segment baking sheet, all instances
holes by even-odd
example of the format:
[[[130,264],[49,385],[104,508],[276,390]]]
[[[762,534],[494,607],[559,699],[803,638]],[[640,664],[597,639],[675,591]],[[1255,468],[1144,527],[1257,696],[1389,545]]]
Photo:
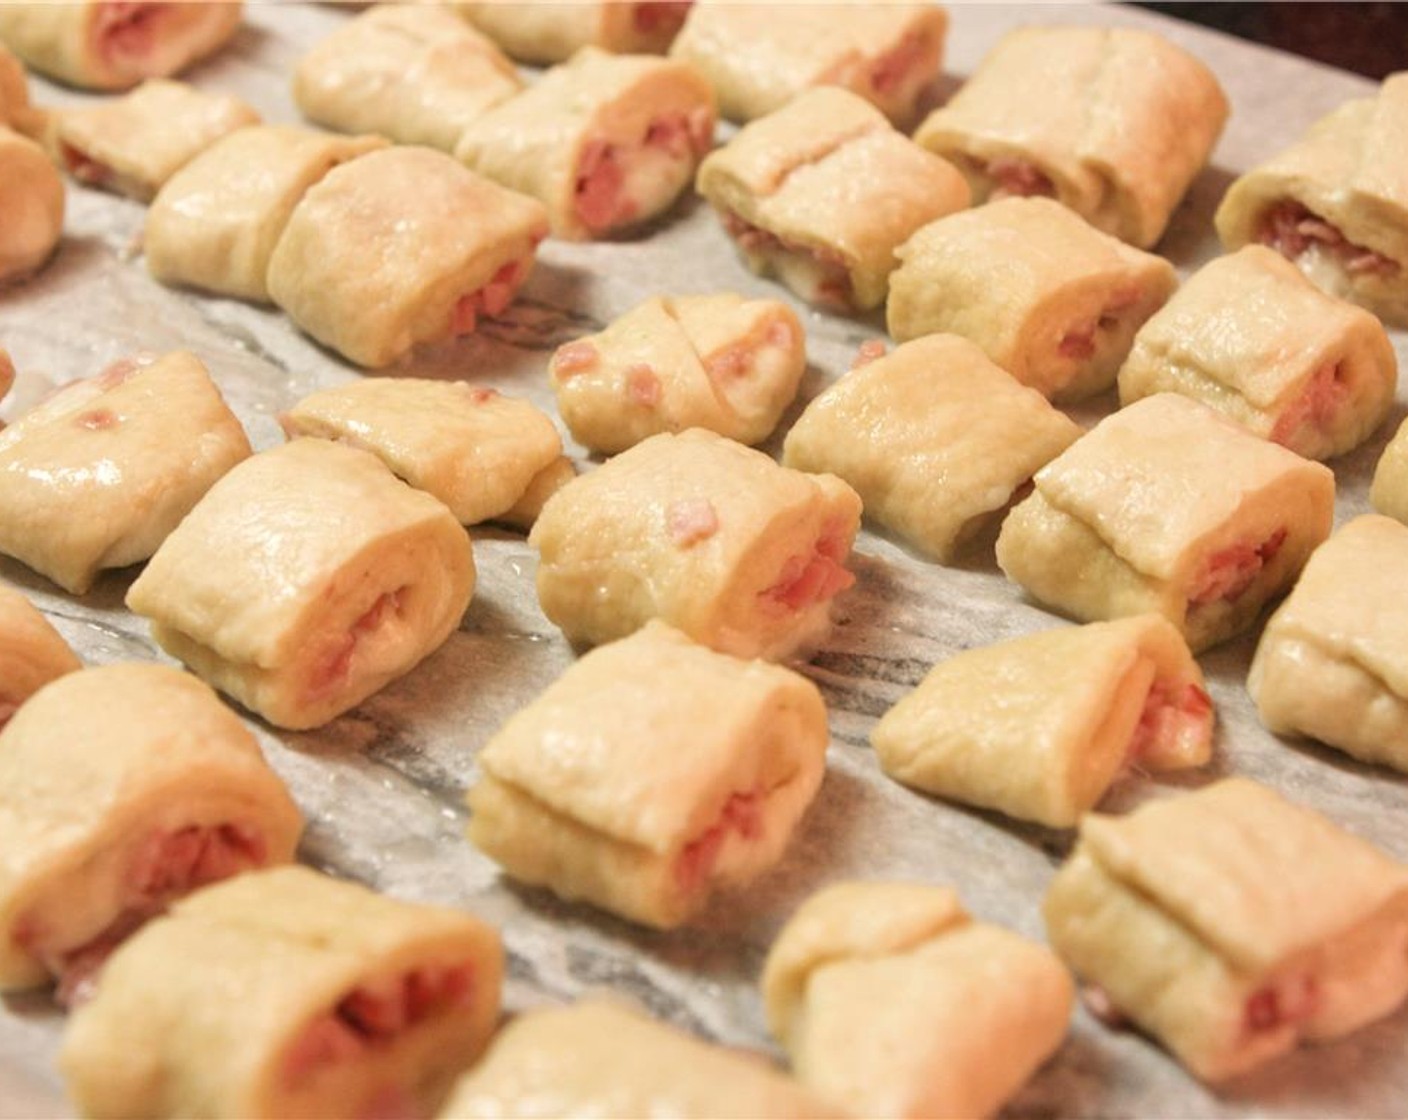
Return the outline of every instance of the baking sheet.
[[[946,655],[1061,623],[1029,603],[996,569],[989,539],[956,566],[942,569],[867,531],[857,543],[858,586],[842,599],[834,634],[804,671],[822,687],[832,716],[828,776],[781,866],[752,889],[722,898],[687,930],[647,933],[589,909],[511,886],[463,838],[462,791],[475,780],[475,753],[497,727],[566,668],[573,653],[535,604],[533,554],[520,535],[474,530],[479,589],[458,633],[417,671],[321,731],[291,735],[250,722],[309,819],[303,859],[401,897],[467,907],[502,928],[511,961],[505,1000],[510,1011],[607,988],[633,996],[655,1013],[712,1040],[770,1051],[755,983],[770,941],[803,897],[842,877],[908,878],[956,886],[974,913],[1040,939],[1039,900],[1072,837],[917,795],[882,777],[866,740],[875,719]],[[130,351],[190,348],[206,361],[258,449],[281,442],[275,415],[312,390],[356,378],[356,371],[300,334],[276,311],[160,287],[135,255],[144,207],[70,185],[65,241],[57,257],[34,282],[0,292],[0,336],[21,374],[0,415],[12,419],[57,383],[92,374]],[[1015,1117],[1402,1115],[1408,1107],[1408,1010],[1333,1045],[1301,1051],[1213,1093],[1193,1080],[1157,1047],[1137,1034],[1110,1032],[1079,1009],[1067,1043],[1005,1111]],[[546,242],[523,299],[477,336],[414,357],[391,373],[468,378],[532,400],[556,415],[543,371],[554,346],[603,325],[649,295],[732,290],[791,299],[781,288],[748,275],[707,207],[691,198],[642,238],[595,246]],[[1150,26],[1193,50],[1219,74],[1235,109],[1221,143],[1159,248],[1185,273],[1217,253],[1210,215],[1234,175],[1283,146],[1324,111],[1373,87],[1364,80],[1147,14],[1119,7],[955,5],[945,66],[951,91],[1007,28],[1032,21]],[[1202,657],[1220,720],[1213,766],[1175,779],[1127,779],[1101,806],[1113,810],[1234,772],[1264,781],[1408,859],[1408,782],[1307,743],[1282,743],[1261,730],[1244,691],[1253,640],[1245,637]],[[351,14],[328,6],[254,4],[233,47],[189,76],[202,87],[241,94],[273,122],[298,121],[287,84],[297,57]],[[159,658],[144,623],[120,605],[134,571],[106,575],[86,598],[70,598],[17,563],[0,558],[0,577],[29,593],[89,663]],[[44,995],[6,999],[0,1013],[0,1117],[52,1116],[68,1112],[53,1064],[63,1020]],[[795,303],[808,330],[810,369],[784,430],[807,400],[847,367],[860,342],[883,333],[880,315],[848,320]],[[1403,391],[1391,419],[1368,445],[1334,463],[1340,488],[1337,523],[1366,510],[1371,468],[1405,411]],[[90,98],[34,80],[36,101],[72,103]],[[1076,414],[1087,425],[1115,407],[1112,393]],[[1401,362],[1408,338],[1393,334]]]

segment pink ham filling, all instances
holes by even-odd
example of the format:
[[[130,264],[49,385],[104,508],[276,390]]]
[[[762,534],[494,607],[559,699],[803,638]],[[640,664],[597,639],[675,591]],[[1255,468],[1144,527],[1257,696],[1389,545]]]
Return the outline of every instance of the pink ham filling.
[[[1248,998],[1244,1011],[1244,1030],[1250,1034],[1274,1029],[1306,1020],[1314,1014],[1319,1001],[1318,985],[1313,977],[1301,975],[1279,985],[1260,989]]]
[[[167,5],[150,1],[117,0],[99,5],[91,27],[97,54],[108,63],[121,63],[129,60],[138,63],[149,54],[166,14]]]
[[[553,373],[564,379],[591,368],[597,364],[600,356],[594,345],[583,340],[564,345],[558,350],[552,360]]]
[[[1287,445],[1305,426],[1322,431],[1328,428],[1344,406],[1349,396],[1349,387],[1340,364],[1332,363],[1318,369],[1311,377],[1304,392],[1278,417],[1269,438],[1274,442]]]
[[[1239,543],[1210,556],[1199,578],[1194,581],[1188,600],[1190,607],[1197,607],[1220,601],[1233,602],[1251,586],[1266,564],[1270,562],[1279,551],[1287,536],[1287,531],[1282,527],[1258,545]]]
[[[903,89],[914,75],[914,70],[928,52],[928,46],[924,37],[916,34],[905,36],[894,48],[877,58],[871,65],[868,78],[871,89],[879,96],[887,96]]]
[[[574,209],[578,218],[591,233],[601,234],[650,215],[640,215],[638,201],[625,194],[627,168],[636,150],[655,149],[678,161],[692,161],[708,149],[712,142],[712,121],[708,114],[675,112],[662,114],[652,120],[638,146],[612,144],[606,140],[594,139],[585,143],[580,154],[574,191]]]
[[[994,201],[1009,197],[1056,196],[1055,183],[1034,165],[1028,161],[1013,157],[998,157],[980,166],[980,171],[995,183],[989,198]]]
[[[706,373],[716,381],[740,380],[753,372],[755,356],[762,347],[789,349],[795,341],[791,325],[783,320],[777,320],[768,326],[761,338],[748,338],[714,352],[705,361]]]
[[[1213,707],[1208,694],[1196,684],[1188,683],[1180,687],[1163,680],[1156,680],[1149,690],[1141,716],[1129,743],[1127,757],[1131,762],[1152,754],[1168,752],[1182,741],[1205,741],[1211,732]]]
[[[308,692],[309,699],[314,700],[327,696],[343,685],[349,673],[356,650],[363,638],[379,629],[389,617],[400,613],[404,605],[404,588],[381,595],[332,646],[310,681]]]
[[[662,395],[662,388],[660,380],[653,367],[648,363],[638,363],[628,367],[625,374],[627,394],[632,402],[646,408],[654,408],[659,402]]]
[[[637,33],[648,36],[658,36],[663,41],[671,40],[683,25],[691,5],[691,0],[651,0],[633,5],[633,22]]]
[[[732,211],[721,211],[721,218],[727,232],[746,253],[762,255],[785,253],[811,258],[821,274],[816,297],[819,301],[848,309],[852,302],[852,291],[849,273],[843,257],[839,254],[825,249],[803,246],[780,237],[748,222]]]
[[[1072,328],[1064,335],[1058,345],[1058,352],[1063,357],[1078,361],[1088,360],[1095,355],[1097,348],[1096,336],[1099,331],[1109,331],[1119,325],[1121,313],[1139,302],[1140,292],[1136,289],[1126,289],[1115,293],[1097,318]]]
[[[725,842],[732,833],[746,840],[755,840],[763,834],[763,806],[767,796],[760,788],[731,795],[713,824],[683,848],[675,864],[676,883],[684,892],[693,892],[701,888],[709,879]]]
[[[1377,252],[1348,240],[1339,229],[1298,202],[1288,200],[1273,207],[1262,218],[1257,239],[1293,261],[1315,244],[1337,260],[1346,273],[1353,275],[1362,274],[1392,275],[1400,271],[1399,263]]]
[[[828,600],[854,584],[855,576],[843,566],[848,549],[839,531],[833,529],[824,533],[809,553],[793,556],[784,565],[777,581],[759,595],[765,602],[789,611],[799,611]]]
[[[681,549],[686,549],[714,535],[720,526],[715,506],[706,498],[678,500],[669,506],[666,513],[667,528],[673,543]]]
[[[877,339],[870,339],[861,344],[852,365],[852,369],[857,369],[872,362],[885,357],[888,352],[884,341]]]
[[[108,409],[93,409],[80,414],[74,419],[77,426],[89,430],[97,431],[110,429],[118,425],[119,419],[115,413]]]
[[[487,285],[461,297],[452,310],[450,332],[452,338],[472,333],[476,330],[480,315],[493,317],[502,313],[512,301],[523,279],[523,268],[519,261],[511,261],[498,269]]]
[[[64,164],[69,173],[80,182],[104,187],[114,176],[111,168],[69,144],[61,143],[61,151]]]

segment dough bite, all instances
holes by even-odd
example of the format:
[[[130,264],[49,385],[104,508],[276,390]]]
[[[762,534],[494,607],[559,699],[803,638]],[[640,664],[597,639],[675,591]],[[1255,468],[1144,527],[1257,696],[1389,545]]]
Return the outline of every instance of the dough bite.
[[[5,584],[0,584],[0,730],[4,727],[21,705],[34,693],[50,681],[81,668],[82,662],[50,623],[25,595]]]
[[[514,59],[534,65],[550,65],[567,61],[585,46],[619,54],[658,54],[666,52],[689,12],[690,0],[585,0],[568,4],[545,4],[531,0],[527,2],[452,0],[451,6]]]
[[[825,706],[815,685],[789,669],[712,652],[663,622],[651,622],[634,634],[586,654],[534,702],[510,719],[477,757],[482,776],[469,795],[470,839],[517,880],[546,887],[565,900],[583,900],[622,917],[658,928],[673,928],[689,920],[717,889],[744,886],[776,864],[822,780],[828,737]]]
[[[476,574],[468,537],[443,503],[402,483],[371,453],[322,440],[303,439],[258,454],[220,482],[166,541],[126,596],[129,609],[150,619],[156,643],[209,682],[277,726],[298,730],[321,726],[407,672],[446,641],[468,607]]]
[[[1157,34],[1137,29],[1082,27],[1023,27],[1006,34],[952,100],[929,116],[914,136],[919,144],[954,162],[967,178],[977,204],[1012,196],[1048,196],[1081,216],[1094,227],[1143,249],[1159,241],[1173,212],[1214,148],[1229,113],[1228,100],[1212,72],[1198,59]]]
[[[628,635],[654,617],[664,620],[705,645],[736,656],[780,660],[822,639],[829,631],[832,599],[855,581],[845,566],[862,512],[858,494],[833,475],[811,475],[781,467],[764,454],[700,429],[653,436],[564,487],[545,505],[528,541],[539,551],[537,590],[544,612],[576,644],[597,644]]]
[[[148,664],[117,664],[70,673],[43,687],[19,710],[0,736],[0,991],[16,991],[58,982],[58,999],[67,1005],[88,999],[109,954],[138,927],[192,890],[247,870],[290,861],[303,824],[300,813],[282,782],[267,765],[252,734],[206,685],[174,668]]]
[[[65,189],[59,172],[39,145],[7,127],[0,117],[0,213],[4,213],[4,222],[0,229],[0,284],[30,276],[49,260],[60,240],[65,212]]]
[[[914,1117],[980,1117],[992,1115],[1062,1043],[1075,999],[1070,976],[1052,951],[998,926],[972,921],[952,890],[915,884],[883,882],[842,882],[827,887],[810,897],[785,925],[767,956],[762,982],[769,1029],[788,1051],[797,1076],[808,1088],[857,1116]]]
[[[798,470],[833,473],[857,489],[869,517],[926,555],[943,562],[1010,500],[1038,469],[1081,436],[1081,428],[989,360],[975,344],[952,335],[935,335],[912,341],[852,369],[812,402],[787,435],[782,462]]]
[[[198,357],[180,351],[158,358],[144,355],[116,362],[98,376],[68,384],[0,433],[0,552],[15,557],[70,592],[83,595],[102,569],[125,567],[148,558],[216,480],[251,453],[249,440]]]
[[[473,174],[442,153],[416,147],[395,147],[374,152],[334,168],[309,190],[294,209],[272,255],[266,280],[270,297],[307,333],[359,365],[378,368],[392,364],[418,344],[445,341],[474,331],[480,315],[497,316],[509,306],[532,269],[536,246],[547,234],[546,214],[539,203]]]
[[[1370,492],[1370,501],[1374,509],[1403,523],[1408,525],[1408,420],[1401,425],[1385,448],[1376,466]]]
[[[73,1014],[58,1059],[72,1100],[86,1116],[176,1118],[422,1116],[433,1116],[458,1072],[473,1061],[488,1040],[499,1014],[504,955],[497,930],[466,912],[399,901],[294,865],[247,874],[196,893],[139,932],[111,957],[96,997]]]
[[[18,123],[30,111],[30,102],[26,72],[22,64],[4,45],[0,43],[0,125],[10,125]]]
[[[574,438],[592,450],[614,455],[652,435],[700,427],[752,446],[768,438],[795,395],[806,367],[805,334],[796,313],[784,302],[723,293],[713,295],[651,298],[612,323],[605,331],[564,344],[555,353],[548,369],[560,412]]]
[[[1077,400],[1111,388],[1140,328],[1177,289],[1177,273],[1166,260],[1118,242],[1051,200],[1011,198],[944,218],[917,231],[897,252],[901,265],[891,278],[886,324],[898,342],[936,333],[953,333],[974,341],[995,362],[1021,382],[1060,402]]]
[[[956,169],[891,128],[880,111],[853,93],[833,87],[808,90],[780,109],[742,129],[731,141],[708,157],[700,167],[696,188],[714,207],[752,272],[776,277],[805,301],[842,310],[869,310],[884,302],[898,247],[921,226],[969,205],[969,189]]]
[[[1085,622],[1156,611],[1173,622],[1196,653],[1251,627],[1263,606],[1288,590],[1311,552],[1330,534],[1335,478],[1329,469],[1250,434],[1201,404],[1171,393],[1151,396],[1111,415],[1035,475],[1035,491],[1009,513],[997,541],[997,559],[1004,572],[1039,601]]]
[[[1337,1038],[1394,1011],[1408,994],[1408,869],[1322,816],[1246,779],[1226,779],[1205,789],[1156,801],[1120,818],[1091,814],[1083,818],[1078,846],[1052,882],[1043,906],[1050,943],[1083,981],[1101,990],[1101,999],[1162,1043],[1197,1077],[1216,1082],[1251,1069],[1300,1044]]]

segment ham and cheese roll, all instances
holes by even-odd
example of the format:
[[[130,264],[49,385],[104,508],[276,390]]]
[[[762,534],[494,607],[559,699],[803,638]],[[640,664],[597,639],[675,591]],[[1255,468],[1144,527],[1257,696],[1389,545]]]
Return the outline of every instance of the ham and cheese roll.
[[[728,1116],[753,1120],[818,1120],[843,1114],[817,1099],[758,1056],[706,1043],[623,1005],[593,999],[570,1007],[534,1010],[515,1017],[495,1038],[484,1059],[456,1084],[439,1120],[497,1120],[504,1117],[537,1120],[559,1120],[563,1117],[671,1117],[680,1120],[719,1120]]]
[[[72,1015],[59,1060],[72,1101],[87,1116],[240,1120],[251,1117],[347,1118],[433,1115],[458,1072],[473,1061],[488,1040],[499,1014],[504,957],[498,931],[466,912],[399,901],[293,865],[247,874],[193,894],[130,939],[110,960],[95,998]]]
[[[568,4],[546,4],[530,0],[523,2],[452,0],[451,6],[471,24],[495,41],[513,59],[535,65],[549,65],[564,62],[587,46],[618,54],[662,54],[668,49],[686,18],[691,0],[585,0]]]
[[[1144,249],[1159,241],[1176,206],[1209,157],[1229,114],[1228,100],[1212,72],[1200,61],[1157,34],[1131,28],[1025,27],[1006,34],[971,78],[948,103],[930,115],[915,135],[916,142],[954,162],[966,176],[978,203],[1009,196],[1050,196],[1083,217],[1096,228]]]
[[[235,130],[259,122],[259,114],[242,100],[230,95],[208,93],[181,82],[153,79],[119,99],[87,107],[56,110],[49,131],[58,163],[79,182],[148,203],[175,173],[213,143]]]
[[[143,240],[147,268],[162,283],[188,285],[218,294],[264,303],[271,301],[266,279],[274,249],[293,211],[306,192],[335,167],[386,145],[379,136],[339,137],[291,126],[273,125],[240,128],[212,144],[169,178],[157,195],[147,215]]]
[[[107,955],[140,925],[191,890],[244,871],[291,860],[303,821],[285,786],[266,763],[252,734],[206,685],[174,668],[148,664],[118,664],[71,673],[49,684],[27,701],[0,735],[0,990],[10,991],[58,982],[61,1002],[85,1000]]]
[[[1388,517],[1370,514],[1350,521],[1314,552],[1291,593],[1265,626],[1251,666],[1247,685],[1263,723],[1277,734],[1309,735],[1366,762],[1385,764],[1408,773],[1408,613],[1401,596],[1402,581],[1408,573],[1408,527]]]
[[[944,331],[969,338],[1019,381],[1058,401],[1076,400],[1110,388],[1139,328],[1177,289],[1177,273],[1166,260],[1118,242],[1051,200],[1012,198],[944,218],[920,229],[896,253],[902,263],[891,278],[886,324],[898,342]]]
[[[905,343],[886,356],[882,344],[866,344],[852,369],[811,402],[786,436],[783,464],[804,471],[833,473],[854,487],[864,503],[866,515],[925,554],[945,562],[1011,501],[1034,473],[1083,434],[1079,426],[989,360],[975,344],[953,335],[935,335]]]
[[[402,483],[371,453],[327,441],[302,439],[254,456],[215,486],[163,545],[126,595],[129,609],[152,620],[152,635],[164,650],[277,727],[304,729],[322,725],[406,673],[446,641],[468,607],[476,574],[468,537],[443,503]]]
[[[30,275],[42,266],[52,255],[61,237],[65,210],[65,189],[59,172],[39,145],[9,128],[0,118],[0,212],[5,216],[0,228],[0,284]]]
[[[1162,1042],[1195,1076],[1217,1082],[1259,1065],[1305,1041],[1335,1039],[1394,1011],[1408,994],[1408,869],[1321,815],[1247,779],[1227,779],[1197,792],[1158,800],[1122,817],[1086,815],[1075,852],[1054,878],[1043,907],[1050,943],[1077,975],[1100,990],[1100,1000]]]
[[[1081,620],[1109,619],[1150,612],[1162,614],[1177,626],[1196,653],[1251,627],[1263,605],[1287,591],[1312,551],[1330,534],[1335,478],[1329,469],[1252,435],[1201,404],[1174,394],[1157,394],[1112,414],[1035,475],[1035,491],[1009,513],[997,541],[998,565],[1037,600]]]
[[[898,126],[909,127],[916,116],[918,99],[938,77],[947,26],[946,10],[932,4],[777,4],[710,2],[695,4],[670,54],[693,64],[708,78],[718,95],[722,115],[742,123],[772,113],[809,88],[821,85],[844,87],[875,105]]]
[[[334,168],[306,192],[287,222],[271,258],[266,281],[270,297],[307,333],[359,365],[378,368],[391,364],[421,343],[444,341],[473,332],[481,315],[498,316],[508,307],[532,269],[536,247],[549,231],[541,204],[472,173],[441,152],[415,147],[395,147],[373,152]]]
[[[1214,220],[1223,245],[1232,250],[1252,242],[1267,244],[1294,262],[1319,288],[1365,307],[1393,326],[1408,327],[1408,139],[1408,72],[1388,77],[1373,97],[1349,101],[1313,125],[1294,145],[1236,180],[1226,192]]]
[[[464,382],[368,377],[310,395],[279,419],[289,439],[305,436],[339,441],[374,453],[401,479],[442,501],[464,526],[503,517],[523,499],[541,475],[561,478],[562,441],[550,418],[531,403]]]
[[[565,344],[556,351],[548,368],[560,413],[575,439],[590,449],[613,455],[654,434],[701,427],[751,446],[767,439],[795,395],[806,367],[805,335],[799,318],[785,302],[768,299],[749,300],[732,292],[713,295],[651,298],[611,324],[605,331]]]
[[[145,356],[116,362],[100,375],[68,385],[0,433],[0,552],[15,557],[74,594],[87,592],[100,570],[123,567],[147,559],[218,478],[251,453],[248,439],[199,358],[183,351],[157,359]]]
[[[822,639],[829,630],[832,599],[855,581],[845,566],[862,512],[859,495],[833,475],[811,475],[781,467],[764,454],[700,429],[654,436],[568,484],[546,503],[528,541],[539,551],[537,590],[545,614],[576,644],[598,644],[628,635],[653,618],[663,619],[703,644],[732,655],[780,660]]]
[[[713,652],[656,620],[634,634],[587,653],[540,697],[509,720],[478,756],[481,778],[468,795],[470,840],[515,878],[658,929],[678,927],[704,906],[715,889],[747,885],[777,862],[822,780],[828,739],[825,704],[814,684],[787,668]]]
[[[538,198],[546,206],[554,236],[577,240],[602,237],[642,224],[669,209],[690,184],[700,159],[712,144],[716,116],[712,89],[690,65],[647,56],[618,56],[589,47],[547,73],[528,90],[484,113],[465,129],[454,154],[470,168],[510,188]]]
[[[925,151],[890,126],[878,109],[843,89],[823,88],[808,91],[777,111],[743,128],[729,143],[706,159],[699,170],[697,189],[712,203],[751,271],[775,276],[806,301],[843,310],[867,310],[884,302],[890,275],[898,263],[894,251],[921,226],[969,205],[969,191],[961,175],[945,161]]]
[[[0,5],[0,40],[32,68],[68,84],[94,90],[123,90],[146,79],[170,76],[218,50],[234,35],[241,21],[242,4],[234,0],[194,0],[182,3],[165,0],[76,0],[70,2],[7,2]]]
[[[451,153],[464,129],[485,111],[518,92],[524,86],[511,62],[486,38],[448,8],[421,4],[391,4],[374,6],[321,41],[301,59],[294,76],[293,95],[302,113],[314,122],[342,132],[380,134],[402,144],[425,144]]]
[[[910,787],[1056,828],[1071,828],[1128,769],[1167,770],[1201,766],[1210,759],[1214,716],[1203,675],[1177,628],[1161,615],[1146,615],[1044,632],[960,653],[938,665],[875,726],[870,739],[885,773]]]
[[[0,583],[0,730],[25,700],[48,682],[82,667],[82,662],[39,610],[22,593]]]
[[[787,1050],[801,1083],[858,1117],[983,1117],[992,1115],[1063,1042],[1075,1001],[1070,975],[1051,950],[998,926],[973,921],[950,889],[898,882],[840,882],[813,894],[789,920],[769,950],[761,981],[769,1028]]]
[[[1392,404],[1397,380],[1397,358],[1382,325],[1373,315],[1318,291],[1295,267],[1266,247],[1250,246],[1203,266],[1141,329],[1117,379],[1122,405],[1164,391],[1181,393],[1216,409],[1253,432],[1314,460],[1335,457],[1361,444],[1383,422]]]

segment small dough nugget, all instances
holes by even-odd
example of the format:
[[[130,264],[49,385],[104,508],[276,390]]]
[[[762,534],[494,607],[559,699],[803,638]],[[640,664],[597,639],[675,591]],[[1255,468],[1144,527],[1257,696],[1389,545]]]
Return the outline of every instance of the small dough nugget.
[[[830,87],[810,90],[777,111],[743,128],[727,145],[710,155],[701,165],[696,186],[715,208],[749,268],[760,275],[773,275],[806,301],[843,310],[868,310],[884,303],[891,273],[897,265],[896,249],[920,227],[969,205],[969,189],[957,169],[893,129],[878,110],[850,92]]]
[[[1008,514],[997,541],[997,559],[1004,572],[1039,601],[1085,622],[1156,611],[1175,624],[1196,653],[1250,628],[1264,605],[1289,589],[1312,551],[1329,535],[1333,516],[1334,476],[1328,468],[1252,435],[1205,406],[1181,396],[1165,393],[1146,398],[1108,417],[1035,475],[1035,491]]]
[[[784,302],[725,294],[649,299],[611,324],[605,331],[565,344],[556,351],[548,369],[560,412],[575,440],[594,450],[615,455],[654,434],[701,427],[751,446],[766,440],[795,396],[806,367],[805,334],[796,313]]]
[[[818,1120],[843,1114],[818,1100],[760,1058],[703,1042],[636,1011],[605,1000],[592,1000],[569,1007],[535,1010],[517,1016],[499,1033],[482,1061],[458,1082],[439,1120],[559,1120],[563,1117],[669,1117],[678,1120]]]
[[[942,331],[969,338],[1019,381],[1058,401],[1078,400],[1111,387],[1140,327],[1170,298],[1178,283],[1175,269],[1164,259],[1120,243],[1050,199],[1012,197],[928,224],[897,251],[901,265],[891,278],[887,322],[890,333],[899,342]]]
[[[136,85],[144,79],[168,77],[218,50],[235,34],[241,22],[242,4],[233,0],[195,0],[189,3],[166,0],[73,0],[69,2],[6,0],[0,7],[0,43],[4,43],[34,69],[70,85],[97,90],[122,90]]]
[[[1397,358],[1382,324],[1371,314],[1320,292],[1294,266],[1266,247],[1249,246],[1204,266],[1141,328],[1117,381],[1122,405],[1162,391],[1179,392],[1218,410],[1249,430],[1311,459],[1332,458],[1360,445],[1383,422],[1392,404],[1397,380]]]
[[[1393,1012],[1408,994],[1408,869],[1321,815],[1246,779],[1226,779],[1198,792],[1162,799],[1119,818],[1092,813],[1083,818],[1078,846],[1052,882],[1043,907],[1050,942],[1066,963],[1116,1011],[1159,1040],[1199,1078],[1216,1082],[1248,1070],[1307,1041],[1334,1039]]]
[[[289,439],[304,436],[335,440],[370,451],[407,483],[440,499],[464,526],[495,519],[513,509],[544,471],[555,471],[562,456],[561,438],[549,417],[530,403],[463,382],[368,377],[306,397],[279,420]]]
[[[371,8],[322,40],[300,60],[294,79],[294,98],[303,114],[318,124],[343,132],[380,134],[402,144],[424,144],[451,153],[464,129],[486,110],[522,90],[523,84],[511,62],[486,38],[448,8],[419,4],[386,4]]]
[[[1307,734],[1362,760],[1408,770],[1408,607],[1402,599],[1403,580],[1408,577],[1408,528],[1387,516],[1367,515],[1352,520],[1315,551],[1289,597],[1267,623],[1251,666],[1248,685],[1263,723],[1276,734]]]
[[[1376,466],[1370,492],[1370,501],[1374,509],[1408,525],[1408,420],[1404,420],[1385,448]]]
[[[1129,768],[1169,770],[1203,765],[1210,759],[1214,714],[1201,671],[1176,627],[1161,615],[1147,615],[1048,631],[960,653],[938,665],[877,724],[870,737],[884,772],[899,781],[921,790],[1056,828],[1071,828]]]
[[[175,173],[162,187],[148,212],[143,239],[146,264],[153,276],[164,283],[189,285],[222,295],[263,303],[271,302],[266,280],[273,251],[294,209],[305,193],[334,167],[387,145],[379,137],[338,137],[289,125],[243,127],[219,140]]]
[[[657,620],[625,638],[588,653],[531,704],[512,717],[477,757],[482,776],[468,796],[471,840],[516,879],[546,887],[565,900],[584,900],[622,917],[658,928],[676,928],[704,906],[715,889],[746,885],[776,863],[823,778],[828,737],[825,705],[815,685],[788,668],[717,654]]]
[[[507,0],[454,0],[451,6],[513,58],[529,64],[546,65],[565,62],[584,47],[593,46],[616,54],[658,54],[666,52],[685,20],[690,7],[690,0],[576,0],[572,3],[514,2]]]
[[[653,618],[661,618],[706,645],[734,656],[782,659],[821,640],[829,631],[832,600],[855,581],[845,566],[862,513],[859,495],[838,478],[786,469],[764,454],[700,429],[692,429],[679,435],[655,435],[565,486],[546,503],[528,541],[540,553],[536,588],[545,614],[576,644],[597,644],[628,635]]]
[[[444,153],[417,147],[392,147],[337,166],[307,192],[290,217],[270,260],[267,283],[270,296],[306,333],[360,365],[377,368],[390,365],[420,343],[445,341],[474,331],[479,315],[497,316],[507,308],[532,270],[536,246],[548,233],[545,211],[537,201],[503,188],[465,169]]]
[[[65,189],[61,176],[40,145],[8,128],[0,118],[0,213],[4,216],[0,228],[0,284],[31,275],[51,257],[61,237],[65,210]]]
[[[281,781],[267,765],[252,734],[207,686],[179,669],[151,664],[116,664],[65,675],[33,695],[0,736],[0,991],[23,990],[58,980],[60,1002],[73,1003],[87,999],[109,953],[137,927],[192,890],[253,868],[291,861],[302,826],[301,814]]]
[[[1368,308],[1391,326],[1408,327],[1408,72],[1386,78],[1374,97],[1350,100],[1312,126],[1294,145],[1236,180],[1225,194],[1214,219],[1219,236],[1229,251],[1251,242],[1266,243],[1293,261],[1319,288]]]
[[[787,923],[770,950],[761,980],[769,1028],[784,1046],[803,1085],[861,1117],[985,1117],[993,1114],[1060,1045],[1066,1034],[1074,1002],[1074,988],[1068,972],[1051,950],[996,925],[973,922],[951,890],[917,884],[882,882],[847,882],[830,885],[809,898]]]
[[[118,361],[100,375],[68,385],[0,433],[0,552],[15,557],[72,593],[85,594],[101,569],[125,567],[148,558],[218,478],[252,453],[248,439],[200,360],[186,352]]]
[[[111,957],[96,997],[72,1016],[59,1060],[71,1099],[87,1117],[238,1120],[253,1117],[332,1118],[434,1115],[460,1069],[472,1062],[489,1039],[499,1015],[504,955],[497,930],[466,912],[399,901],[298,866],[250,873],[195,893],[138,933]]]
[[[1080,427],[993,363],[972,342],[950,335],[935,335],[909,342],[848,372],[811,403],[786,437],[783,464],[810,472],[831,471],[860,493],[867,515],[927,555],[945,562],[1031,479],[1033,473],[1082,435]]]
[[[469,538],[443,503],[402,483],[372,453],[322,440],[301,439],[253,457],[215,486],[163,545],[126,595],[128,608],[151,619],[154,640],[204,678],[275,725],[298,730],[321,726],[409,671],[444,642],[459,623],[473,592],[475,573]]]
[[[978,203],[1010,196],[1049,196],[1080,215],[1094,227],[1144,249],[1159,241],[1176,206],[1212,152],[1229,113],[1229,102],[1212,72],[1202,62],[1162,37],[1141,29],[1069,27],[1024,27],[1008,33],[989,54],[972,77],[947,104],[930,115],[915,135],[916,142],[956,163],[968,179]]]
[[[641,224],[666,211],[691,184],[698,162],[712,144],[716,115],[713,92],[706,81],[687,64],[646,56],[620,56],[587,47],[567,63],[553,68],[528,90],[484,113],[466,128],[454,154],[470,168],[513,189],[538,198],[546,206],[554,235],[575,240],[603,237]]]
[[[24,594],[0,582],[0,730],[28,697],[50,681],[81,668],[81,661],[50,623]]]

